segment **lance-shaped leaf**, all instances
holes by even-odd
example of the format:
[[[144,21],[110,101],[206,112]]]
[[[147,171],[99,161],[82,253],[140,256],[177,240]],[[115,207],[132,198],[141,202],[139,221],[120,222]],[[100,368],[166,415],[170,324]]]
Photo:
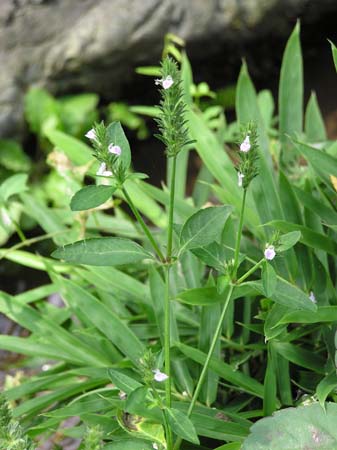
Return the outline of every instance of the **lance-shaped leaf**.
[[[111,186],[99,185],[100,186],[93,185],[84,187],[84,188],[80,190],[72,197],[70,205],[72,211],[80,211],[89,209],[94,208],[104,203],[111,198],[112,195],[115,190],[115,186]]]
[[[126,137],[120,122],[113,122],[108,126],[106,131],[110,144],[116,145],[121,148],[121,152],[120,159],[125,169],[129,169],[131,162],[131,155],[129,143]]]
[[[82,264],[98,266],[119,265],[136,263],[146,258],[150,258],[153,257],[138,244],[129,239],[109,237],[103,237],[101,238],[96,238],[79,241],[59,248],[51,254],[55,259],[62,259],[66,261],[78,264]]]

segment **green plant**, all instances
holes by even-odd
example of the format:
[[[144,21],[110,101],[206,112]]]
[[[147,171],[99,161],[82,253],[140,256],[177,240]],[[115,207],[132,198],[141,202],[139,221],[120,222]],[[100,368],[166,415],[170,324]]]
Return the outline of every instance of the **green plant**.
[[[181,76],[172,60],[164,60],[160,81],[162,104],[155,112],[168,157],[167,187],[160,189],[150,185],[141,174],[132,172],[130,147],[120,123],[97,124],[89,135],[94,148],[58,130],[48,131],[49,141],[61,151],[67,162],[59,175],[69,184],[72,213],[63,200],[58,209],[36,201],[30,192],[17,192],[21,201],[46,234],[39,239],[51,238],[58,247],[54,255],[65,263],[20,249],[31,244],[27,239],[19,247],[1,250],[1,257],[49,274],[51,283],[16,296],[0,294],[0,311],[30,330],[30,337],[0,336],[0,347],[33,357],[26,364],[33,364],[37,356],[57,362],[46,371],[7,391],[8,400],[16,402],[14,413],[34,437],[54,431],[65,418],[78,415],[82,421],[71,433],[82,437],[85,429],[100,426],[106,450],[166,448],[230,450],[271,444],[277,450],[279,442],[265,444],[261,435],[282,427],[288,414],[303,418],[311,437],[320,437],[324,431],[323,406],[328,412],[327,424],[336,419],[336,384],[335,345],[337,305],[335,286],[336,256],[336,211],[333,179],[336,175],[336,143],[328,141],[316,98],[312,97],[307,108],[303,127],[303,80],[298,24],[289,40],[283,59],[279,97],[280,124],[273,116],[273,97],[266,91],[257,94],[244,62],[236,89],[236,122],[229,125],[222,120],[210,123],[207,109],[201,112],[191,96],[192,74],[186,55],[181,54]],[[185,198],[188,157],[195,151],[203,162],[191,198]],[[58,308],[43,300],[56,291],[61,294],[66,306]],[[251,426],[253,421],[290,406],[299,407],[284,410]],[[128,203],[137,223],[120,206]],[[85,175],[97,183],[83,187]],[[300,407],[305,394],[313,405]],[[290,444],[305,447],[295,439]],[[289,97],[297,107],[289,108]],[[290,73],[298,74],[290,83]]]

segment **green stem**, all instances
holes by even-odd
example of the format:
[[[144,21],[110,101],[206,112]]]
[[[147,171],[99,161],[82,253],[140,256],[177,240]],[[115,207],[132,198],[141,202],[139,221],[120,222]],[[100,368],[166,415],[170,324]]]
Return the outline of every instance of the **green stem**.
[[[165,373],[169,376],[165,383],[166,403],[166,407],[171,408],[171,357],[170,353],[171,337],[171,317],[170,294],[170,273],[172,253],[173,235],[174,204],[175,200],[175,189],[176,167],[176,156],[174,156],[172,162],[170,188],[169,218],[168,222],[167,239],[167,249],[166,262],[167,260],[165,283],[165,287],[164,324],[164,347],[165,369]],[[166,436],[167,442],[167,450],[172,450],[172,445],[173,445],[171,428],[169,426],[168,431],[168,435]]]
[[[241,277],[237,280],[236,284],[238,285],[240,284],[246,279],[253,273],[262,265],[265,260],[263,257],[258,263],[257,263],[250,269]]]
[[[221,334],[223,323],[227,310],[234,287],[235,285],[231,284],[225,300],[221,314],[208,352],[206,359],[195,390],[188,410],[187,412],[187,416],[190,417],[194,408],[195,404],[197,400],[205,378],[207,373],[210,362],[216,345]],[[178,438],[174,446],[174,450],[179,450],[182,440],[181,438]]]
[[[12,222],[19,237],[22,242],[23,242],[27,239],[26,238],[18,223],[14,220],[12,220]]]
[[[240,214],[239,225],[236,242],[234,259],[233,270],[233,279],[235,279],[237,274],[239,256],[240,246],[242,234],[243,222],[245,205],[247,189],[244,189]]]
[[[68,228],[67,230],[60,231],[47,234],[28,239],[22,242],[20,242],[9,248],[2,248],[0,251],[0,260],[4,258],[9,254],[14,251],[21,249],[19,248],[27,247],[33,244],[44,240],[49,239],[58,235],[65,234],[69,232]]]
[[[154,395],[158,402],[158,404],[163,414],[163,421],[167,443],[168,449],[172,449],[172,434],[170,430],[170,427],[168,419],[167,410],[166,412],[165,407],[163,404],[161,396],[158,393],[154,384],[151,384],[152,391]]]
[[[170,296],[169,287],[170,269],[170,265],[166,265],[165,290],[165,294],[164,317],[164,350],[165,368],[165,372],[168,377],[165,383],[166,401],[166,406],[170,408],[171,406],[171,373],[170,350],[170,344],[171,346],[170,338],[170,334],[171,320]]]
[[[125,187],[122,187],[122,191],[129,206],[137,220],[151,244],[158,256],[162,262],[166,259],[165,258],[154,238],[151,232],[147,226],[144,221],[133,202],[132,201]]]
[[[170,188],[170,195],[169,214],[169,218],[167,234],[167,261],[170,262],[171,257],[172,253],[173,231],[173,220],[174,212],[175,190],[176,167],[176,162],[177,156],[174,156],[172,161],[171,174],[171,180],[169,188]]]

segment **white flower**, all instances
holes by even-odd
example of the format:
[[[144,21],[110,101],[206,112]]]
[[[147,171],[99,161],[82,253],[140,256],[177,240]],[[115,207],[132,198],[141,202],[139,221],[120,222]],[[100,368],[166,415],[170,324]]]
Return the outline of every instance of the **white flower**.
[[[88,139],[93,140],[97,140],[97,136],[95,131],[96,130],[92,129],[88,131],[85,135]]]
[[[165,90],[170,88],[173,84],[174,83],[173,79],[171,75],[169,75],[164,79],[156,79],[155,82],[156,85],[161,85]]]
[[[118,395],[121,401],[122,400],[126,400],[127,396],[127,394],[123,391],[119,391]]]
[[[158,450],[159,448],[157,443],[153,443],[152,446],[153,449]]]
[[[244,152],[248,152],[249,151],[251,147],[249,135],[247,135],[244,140],[241,144],[240,147],[240,151]]]
[[[240,172],[238,172],[238,186],[241,187],[242,187],[243,183],[244,174],[243,174]]]
[[[3,224],[7,227],[8,227],[12,224],[12,220],[7,211],[5,210],[7,209],[2,208],[1,211],[1,217]]]
[[[188,395],[187,391],[184,390],[182,393],[182,394],[184,397],[188,397]]]
[[[317,303],[316,298],[313,291],[310,291],[309,298],[313,303]]]
[[[108,170],[106,170],[106,163],[101,163],[99,168],[96,174],[96,175],[101,176],[111,176],[112,174],[112,172]]]
[[[268,245],[267,243],[267,246],[264,252],[264,255],[267,260],[273,260],[276,255],[276,253],[273,245]]]
[[[121,149],[122,148],[117,145],[115,145],[111,143],[108,147],[108,152],[114,154],[118,156],[120,156],[122,151]]]
[[[154,376],[154,380],[158,382],[162,382],[167,380],[169,378],[168,375],[167,375],[159,370],[160,369],[155,369],[154,371],[153,369]]]

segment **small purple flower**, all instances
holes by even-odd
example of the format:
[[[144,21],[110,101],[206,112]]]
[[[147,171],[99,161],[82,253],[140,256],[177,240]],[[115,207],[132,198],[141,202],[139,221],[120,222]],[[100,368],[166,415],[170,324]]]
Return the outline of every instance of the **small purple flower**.
[[[240,147],[240,151],[247,153],[250,149],[251,147],[249,135],[247,135],[244,140],[241,144]]]
[[[111,176],[112,174],[112,172],[108,170],[107,171],[106,163],[102,162],[104,163],[101,163],[97,172],[96,175],[101,176]]]
[[[173,85],[174,81],[172,77],[173,76],[168,75],[165,79],[156,79],[155,82],[156,85],[160,85],[166,90],[170,88]]]
[[[267,260],[273,260],[276,255],[276,253],[273,245],[267,245],[264,252],[264,255]]]
[[[313,291],[310,291],[309,298],[313,303],[317,303],[316,298]]]
[[[94,129],[92,129],[88,131],[85,135],[88,139],[92,140],[96,140],[97,142],[97,137],[96,133]]]
[[[243,183],[244,174],[243,174],[240,172],[238,172],[238,186],[241,187],[242,187]]]
[[[117,145],[115,145],[111,143],[108,147],[108,152],[112,154],[114,154],[118,156],[120,156],[122,151],[121,149],[122,148]]]
[[[160,369],[155,369],[154,371],[153,369],[154,376],[154,380],[158,382],[162,382],[167,380],[169,378],[168,375],[167,375],[159,370]]]

